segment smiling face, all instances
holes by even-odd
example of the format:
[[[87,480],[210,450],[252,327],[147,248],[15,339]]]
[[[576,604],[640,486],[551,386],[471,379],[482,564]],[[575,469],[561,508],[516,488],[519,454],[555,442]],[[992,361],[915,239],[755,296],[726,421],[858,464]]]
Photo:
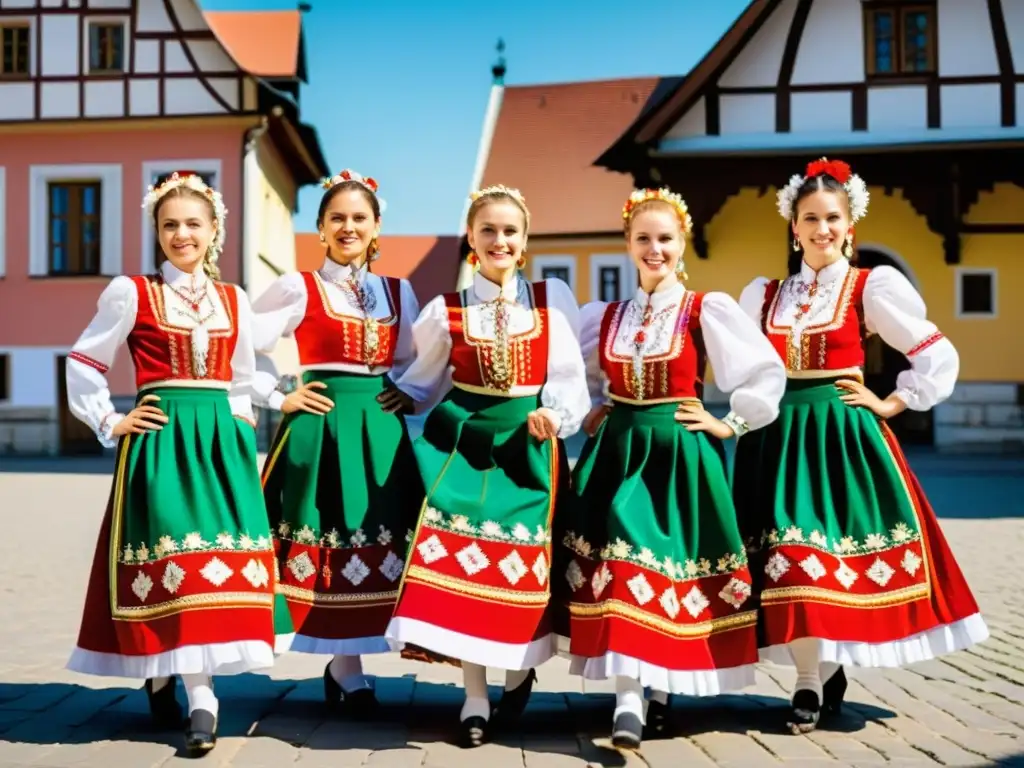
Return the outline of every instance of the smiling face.
[[[480,269],[482,276],[500,285],[514,271],[525,249],[527,240],[525,215],[520,207],[510,200],[496,199],[482,205],[474,212],[468,237],[469,244],[480,260]]]
[[[318,227],[328,246],[329,258],[339,264],[348,265],[354,262],[361,263],[372,240],[379,235],[380,221],[369,198],[369,190],[348,185],[325,199],[318,222]]]
[[[214,239],[216,227],[210,202],[189,190],[185,190],[180,194],[170,193],[160,201],[155,212],[156,223],[161,250],[173,266],[185,273],[195,273],[202,268],[203,260]]]
[[[630,219],[628,234],[628,246],[630,255],[638,270],[642,286],[649,292],[665,279],[675,279],[676,269],[685,249],[679,218],[672,206],[662,202],[652,201],[637,210]]]
[[[819,267],[835,261],[842,256],[842,249],[852,226],[849,214],[849,205],[846,194],[820,185],[816,190],[799,199],[796,204],[792,229],[794,237],[803,249],[805,261],[812,267]]]

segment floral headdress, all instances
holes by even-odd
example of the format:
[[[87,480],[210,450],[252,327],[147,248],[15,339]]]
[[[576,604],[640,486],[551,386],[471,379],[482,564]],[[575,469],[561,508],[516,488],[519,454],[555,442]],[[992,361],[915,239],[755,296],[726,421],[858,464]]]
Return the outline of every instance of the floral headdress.
[[[226,235],[226,216],[228,212],[225,206],[222,195],[204,182],[196,172],[183,170],[174,172],[158,186],[150,185],[141,205],[147,212],[148,216],[152,218],[158,202],[172,189],[178,187],[185,187],[201,194],[211,202],[217,226],[210,248],[209,260],[214,263],[222,251]]]
[[[322,179],[320,183],[322,188],[326,191],[340,184],[347,182],[357,182],[373,193],[378,201],[380,211],[383,213],[386,207],[386,201],[378,195],[378,182],[372,177],[365,177],[358,173],[350,169],[345,169],[332,177],[326,177]]]
[[[808,164],[804,175],[793,175],[786,186],[777,193],[779,214],[788,221],[792,220],[794,212],[794,203],[800,187],[809,179],[824,174],[831,176],[843,185],[847,193],[850,209],[851,222],[855,223],[866,215],[870,196],[866,184],[858,175],[852,173],[850,166],[841,160],[829,160],[824,157]]]
[[[471,202],[475,202],[479,199],[486,197],[497,196],[508,196],[517,202],[521,207],[525,216],[526,229],[529,230],[530,220],[530,216],[526,201],[519,189],[505,186],[501,184],[481,188],[470,193],[469,198]]]
[[[659,189],[638,189],[633,191],[625,203],[622,210],[622,217],[627,227],[637,207],[643,203],[655,200],[667,203],[674,209],[679,219],[683,234],[689,234],[692,230],[692,220],[686,204],[681,195],[671,192],[666,186]]]

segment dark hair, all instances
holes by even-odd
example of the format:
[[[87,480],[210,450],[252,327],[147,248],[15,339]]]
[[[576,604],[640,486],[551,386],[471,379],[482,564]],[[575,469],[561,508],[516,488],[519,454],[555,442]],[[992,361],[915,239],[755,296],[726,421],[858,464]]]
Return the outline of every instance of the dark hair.
[[[826,173],[822,173],[812,177],[808,177],[798,189],[793,199],[792,210],[792,221],[787,224],[787,240],[793,239],[792,224],[797,221],[799,202],[817,191],[828,191],[840,196],[847,206],[847,210],[849,214],[849,196],[846,187],[834,177]],[[798,243],[795,249],[790,249],[788,263],[790,276],[800,273],[803,258],[803,249]],[[849,260],[851,265],[856,265],[857,261],[856,247],[853,255]]]
[[[325,213],[332,200],[341,192],[353,190],[360,191],[372,209],[375,219],[379,220],[381,216],[380,203],[375,193],[359,181],[353,180],[347,180],[333,186],[324,192],[320,202],[316,222],[318,228],[322,226]]]

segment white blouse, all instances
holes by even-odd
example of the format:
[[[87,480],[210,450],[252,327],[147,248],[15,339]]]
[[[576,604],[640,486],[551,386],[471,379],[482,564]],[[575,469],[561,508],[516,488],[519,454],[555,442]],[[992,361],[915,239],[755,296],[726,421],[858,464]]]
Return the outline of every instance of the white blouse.
[[[711,292],[704,295],[700,317],[704,345],[719,389],[730,394],[731,414],[746,422],[750,429],[760,429],[777,419],[786,381],[784,365],[769,341],[729,295],[719,292]],[[661,355],[669,352],[685,289],[680,283],[649,295],[639,287],[627,307],[613,343],[613,352],[624,357],[635,357],[634,339],[640,329],[645,308],[651,303],[652,321],[645,333],[645,340],[640,353],[643,357]],[[608,380],[601,366],[600,328],[607,303],[593,302],[583,307],[582,314],[581,347],[586,360],[590,396],[595,404],[607,401]]]
[[[280,338],[292,336],[304,318],[309,297],[305,282],[300,272],[282,275],[260,296],[253,302],[254,341],[257,351],[271,353]],[[402,375],[415,358],[412,327],[419,312],[418,302],[409,280],[401,279],[399,297],[401,313],[393,367],[346,363],[318,363],[314,366],[300,366],[300,371],[313,367],[319,370],[333,370],[368,375],[379,375],[389,372],[393,381]],[[317,274],[321,279],[329,307],[334,313],[360,319],[364,317],[355,296],[340,285],[353,276],[353,269],[327,259]],[[356,272],[355,281],[365,296],[370,316],[384,320],[393,314],[384,277],[369,272],[364,266]],[[254,384],[254,402],[261,406],[279,411],[286,395],[276,390],[277,380],[271,372],[257,371]]]
[[[71,350],[108,368],[113,365],[116,355],[135,325],[138,307],[138,293],[134,282],[128,276],[120,276],[113,279],[103,291],[97,303],[97,312]],[[117,443],[111,434],[114,427],[126,415],[115,412],[106,376],[94,367],[69,357],[66,368],[66,384],[70,410],[79,419],[91,427],[104,447],[113,448]],[[255,371],[255,359],[251,331],[252,319],[248,297],[240,287],[232,285],[238,298],[237,338],[231,363],[233,379],[228,390],[232,414],[254,421],[250,392]],[[172,322],[181,328],[194,328],[198,323],[190,313],[182,310],[184,303],[169,286],[189,290],[194,277],[196,289],[209,281],[205,274],[188,275],[166,261],[161,265],[163,301]],[[207,294],[213,313],[204,324],[209,331],[230,329],[231,320],[212,284]],[[208,380],[176,380],[156,384],[149,387],[171,383],[175,386],[226,387],[225,383]]]
[[[939,333],[935,324],[927,319],[925,304],[921,296],[899,270],[889,266],[871,268],[864,287],[863,298],[864,320],[869,333],[877,333],[885,343],[904,354],[909,352],[928,339],[937,339],[908,357],[911,368],[898,374],[895,393],[911,410],[926,411],[945,400],[952,394],[959,372],[959,356],[951,342]],[[851,266],[846,259],[841,259],[816,272],[803,262],[800,274],[787,278],[782,284],[773,323],[778,327],[793,328],[793,344],[800,345],[804,327],[819,325],[834,316],[841,293],[841,285]],[[768,279],[761,276],[749,284],[741,294],[740,304],[748,315],[760,325]],[[814,282],[816,276],[818,285],[815,295],[809,301],[811,307],[800,322],[796,321],[801,303],[808,303],[807,286]]]
[[[545,280],[547,288],[548,320],[548,360],[546,381],[542,387],[515,385],[508,394],[517,397],[540,393],[541,405],[555,413],[555,426],[559,437],[564,439],[577,432],[590,407],[584,364],[579,347],[579,310],[574,296],[568,286],[560,280]],[[443,294],[426,304],[412,328],[417,358],[395,383],[416,402],[418,413],[426,410],[441,399],[452,386],[450,356],[452,346],[447,309]],[[495,336],[494,313],[487,302],[493,302],[501,293],[508,304],[508,333],[513,336],[528,332],[535,326],[528,282],[521,276],[501,287],[477,273],[467,291],[468,332],[476,338],[493,340]]]

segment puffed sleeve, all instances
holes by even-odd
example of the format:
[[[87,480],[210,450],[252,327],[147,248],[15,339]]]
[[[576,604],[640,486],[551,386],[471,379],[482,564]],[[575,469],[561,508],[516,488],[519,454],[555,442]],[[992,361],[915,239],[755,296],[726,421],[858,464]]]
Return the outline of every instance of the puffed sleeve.
[[[253,343],[253,314],[247,294],[240,286],[233,286],[237,294],[238,314],[238,334],[231,362],[232,370],[232,379],[229,395],[229,402],[232,414],[255,424],[255,418],[252,405],[252,396],[256,371],[255,349]]]
[[[252,302],[253,328],[252,340],[255,350],[264,353],[271,353],[280,339],[291,335],[301,322],[305,314],[307,297],[306,287],[301,273],[289,273],[280,276],[258,297]]]
[[[560,438],[565,439],[578,431],[590,407],[590,395],[588,390],[585,366],[580,347],[580,311],[574,295],[565,283],[559,280],[546,280],[548,300],[549,338],[548,371],[547,380],[541,392],[541,404],[557,415],[555,427]]]
[[[401,316],[398,337],[394,359],[394,363],[389,375],[393,382],[399,379],[414,361],[416,356],[416,349],[413,337],[413,326],[419,314],[419,304],[410,282],[403,278],[400,283],[400,294]]]
[[[451,385],[449,365],[452,342],[448,322],[448,315],[444,295],[433,298],[421,311],[412,326],[412,336],[414,348],[414,359],[401,376],[394,381],[395,385],[415,401],[415,414],[425,413],[444,396]]]
[[[103,291],[97,302],[97,312],[68,355],[65,376],[69,409],[77,418],[91,427],[104,447],[111,448],[117,445],[111,434],[114,427],[125,415],[116,412],[113,406],[106,374],[115,361],[118,348],[124,343],[135,323],[139,296],[131,278],[120,276],[113,279]]]
[[[770,281],[767,277],[757,277],[742,290],[738,303],[743,312],[759,327],[761,326],[764,301],[767,287]]]
[[[592,406],[608,403],[607,388],[607,379],[601,366],[600,353],[600,334],[602,322],[607,306],[606,302],[596,301],[584,305],[580,311],[581,324],[580,339],[580,347],[585,366],[589,394]]]
[[[700,316],[705,346],[717,386],[730,394],[731,413],[724,419],[739,437],[749,429],[763,428],[775,420],[779,412],[779,404],[786,388],[786,374],[783,362],[764,334],[738,303],[725,293],[711,292],[704,296]]]
[[[922,298],[905,276],[894,267],[883,266],[872,269],[866,281],[863,298],[865,321],[868,331],[879,335],[885,343],[904,354],[910,362],[911,368],[898,374],[895,393],[911,410],[926,411],[948,398],[953,392],[959,371],[959,356],[954,346],[926,316],[926,307]]]

